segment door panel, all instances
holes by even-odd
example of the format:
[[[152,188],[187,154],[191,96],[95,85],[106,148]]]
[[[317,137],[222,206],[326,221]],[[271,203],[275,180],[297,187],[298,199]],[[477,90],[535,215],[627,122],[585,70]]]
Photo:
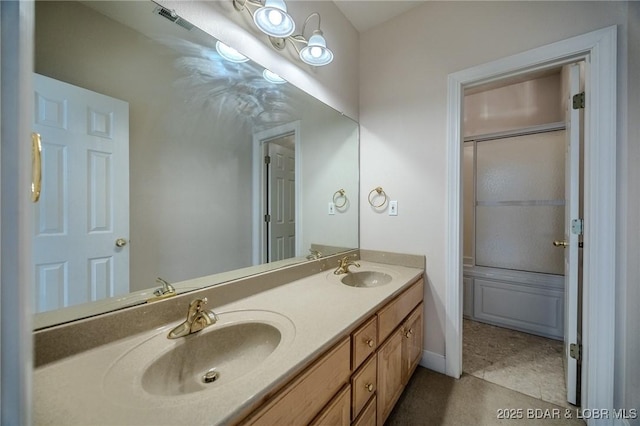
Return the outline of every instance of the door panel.
[[[34,73],[35,104],[34,130],[42,135],[43,187],[40,202],[35,205],[35,221],[33,243],[33,254],[36,282],[36,313],[129,293],[129,247],[115,247],[116,238],[129,238],[129,168],[128,147],[129,142],[128,103]]]
[[[295,256],[295,151],[270,141],[268,148],[270,158],[269,179],[269,209],[271,220],[269,224],[269,256],[268,261],[277,261]]]
[[[570,356],[570,344],[580,344],[578,332],[579,328],[579,287],[578,277],[579,235],[572,231],[571,221],[579,218],[580,192],[580,130],[581,126],[579,110],[572,108],[571,98],[580,91],[580,65],[574,64],[569,67],[569,98],[567,104],[567,130],[565,160],[565,209],[564,240],[568,244],[564,249],[565,293],[565,331],[564,335],[567,396],[567,401],[575,405],[579,404],[578,388],[579,368],[579,361]]]

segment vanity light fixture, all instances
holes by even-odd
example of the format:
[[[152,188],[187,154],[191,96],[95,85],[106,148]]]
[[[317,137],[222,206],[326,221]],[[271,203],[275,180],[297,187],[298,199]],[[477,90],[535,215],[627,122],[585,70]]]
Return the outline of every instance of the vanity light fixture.
[[[286,83],[286,80],[281,77],[275,73],[267,69],[264,69],[263,74],[263,78],[268,81],[275,84],[281,84]]]
[[[321,18],[319,13],[313,12],[306,18],[300,34],[292,35],[296,25],[287,11],[284,0],[263,0],[264,4],[259,0],[233,0],[234,7],[239,11],[246,10],[253,18],[254,22],[262,32],[268,35],[272,46],[278,50],[284,50],[287,40],[291,43],[302,61],[313,66],[324,66],[333,61],[333,52],[328,48],[321,27]],[[318,25],[308,40],[305,37],[305,29],[310,19],[315,16],[318,18]],[[299,49],[297,43],[305,46]],[[255,11],[251,11],[250,7],[256,7]]]
[[[240,53],[235,49],[219,41],[216,41],[216,50],[221,57],[228,61],[236,63],[241,63],[246,62],[250,59]]]
[[[292,17],[287,13],[287,9],[284,0],[265,0],[264,4],[256,10],[253,16],[254,22],[262,32],[272,37],[284,38],[292,35],[295,29],[295,23]],[[247,0],[250,4],[251,0]]]

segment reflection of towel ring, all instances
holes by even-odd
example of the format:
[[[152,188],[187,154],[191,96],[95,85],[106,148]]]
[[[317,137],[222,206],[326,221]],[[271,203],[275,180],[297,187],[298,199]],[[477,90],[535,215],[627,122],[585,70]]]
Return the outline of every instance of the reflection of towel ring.
[[[370,191],[368,198],[368,201],[371,206],[375,208],[379,208],[383,206],[384,206],[387,201],[387,195],[384,190],[380,187],[377,187]],[[381,203],[377,205],[373,203],[372,199],[372,195],[375,191],[376,192],[378,197],[379,196],[383,196],[384,197]]]
[[[344,189],[340,189],[334,193],[333,198],[333,202],[336,208],[341,208],[345,206],[347,202],[347,200],[346,193]],[[341,198],[343,202],[339,204],[338,202]]]

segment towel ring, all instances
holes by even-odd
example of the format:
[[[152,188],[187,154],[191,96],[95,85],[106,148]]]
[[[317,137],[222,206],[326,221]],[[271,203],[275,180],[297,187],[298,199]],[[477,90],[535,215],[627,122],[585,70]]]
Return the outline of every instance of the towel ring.
[[[371,206],[375,208],[379,208],[385,205],[387,201],[387,195],[384,190],[380,187],[377,187],[370,191],[368,198],[368,201]],[[381,203],[376,205],[377,204],[374,204],[372,200],[372,195],[376,192],[378,197],[383,196],[384,197]]]
[[[333,202],[336,208],[341,208],[345,206],[348,200],[347,201],[346,193],[344,189],[340,189],[334,193],[333,198]],[[338,202],[341,198],[342,199],[342,203],[338,203]]]

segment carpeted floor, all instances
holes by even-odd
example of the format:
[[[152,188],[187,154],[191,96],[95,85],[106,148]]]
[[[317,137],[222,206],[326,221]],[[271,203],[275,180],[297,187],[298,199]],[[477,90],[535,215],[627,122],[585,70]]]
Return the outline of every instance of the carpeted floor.
[[[421,367],[418,367],[385,424],[387,426],[437,425],[450,426],[490,426],[503,424],[516,425],[584,425],[583,420],[576,420],[576,408],[567,409],[500,386],[467,374],[457,380]]]

